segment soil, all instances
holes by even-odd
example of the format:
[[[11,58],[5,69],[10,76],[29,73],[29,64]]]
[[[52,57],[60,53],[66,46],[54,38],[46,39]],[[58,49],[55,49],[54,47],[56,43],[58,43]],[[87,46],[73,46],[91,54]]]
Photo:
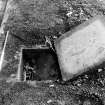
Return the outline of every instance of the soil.
[[[98,1],[94,0],[72,0],[74,1],[68,0],[57,0],[56,4],[56,0],[45,0],[47,2],[43,3],[44,0],[43,0],[39,0],[39,4],[35,13],[37,13],[40,18],[40,21],[35,21],[35,23],[31,23],[32,20],[28,20],[27,16],[22,18],[20,14],[15,14],[17,13],[21,13],[18,10],[16,12],[14,11],[13,15],[10,14],[11,17],[8,19],[7,23],[5,27],[6,32],[9,28],[10,33],[10,37],[7,43],[6,49],[5,52],[5,57],[4,59],[8,62],[6,66],[5,66],[0,74],[0,104],[3,105],[84,105],[88,104],[93,105],[104,105],[105,103],[105,68],[104,64],[103,64],[98,67],[94,67],[89,69],[93,69],[92,72],[87,72],[71,80],[66,82],[62,81],[46,81],[22,82],[14,81],[14,78],[10,78],[12,74],[16,74],[17,72],[18,65],[19,61],[19,56],[21,49],[22,46],[28,47],[32,47],[36,44],[42,44],[42,42],[45,42],[45,36],[48,36],[51,40],[53,42],[55,37],[59,37],[60,36],[64,33],[72,29],[83,22],[86,21],[96,15],[104,15],[105,13],[105,6]],[[44,20],[41,16],[42,16],[44,10],[47,10],[44,17],[48,17],[45,15],[48,13],[53,13],[52,17],[48,18],[49,21],[45,20],[50,24],[44,23]],[[56,7],[56,5],[60,4],[60,9],[57,8],[50,8],[51,11],[48,11],[49,9],[44,9],[47,7],[45,4],[52,1],[54,3],[50,3],[51,6],[53,4],[53,6]],[[29,8],[26,4],[26,6],[23,4],[30,3],[32,2],[27,2],[30,0],[22,0],[22,5],[19,6],[23,7],[22,10],[28,10],[27,7]],[[21,11],[22,14],[23,13],[31,17],[26,11]],[[17,4],[20,3],[21,5],[21,0],[18,0],[18,1]],[[43,11],[41,10],[41,6],[43,4],[44,7],[43,6]],[[56,13],[54,9],[58,9]],[[36,32],[38,36],[33,36],[35,35]],[[35,14],[35,16],[38,20],[38,18]],[[30,14],[33,16],[33,13]],[[17,0],[13,0],[16,2]],[[32,36],[34,37],[30,37],[30,35]],[[15,21],[18,20],[19,18],[19,21]],[[35,24],[35,27],[33,27],[34,25]],[[34,44],[32,43],[35,42]]]

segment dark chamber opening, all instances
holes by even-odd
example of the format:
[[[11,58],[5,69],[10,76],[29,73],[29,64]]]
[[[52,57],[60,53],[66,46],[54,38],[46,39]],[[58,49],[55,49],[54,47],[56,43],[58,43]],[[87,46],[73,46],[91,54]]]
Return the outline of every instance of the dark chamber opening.
[[[55,52],[51,49],[45,48],[46,49],[42,49],[38,48],[40,49],[23,49],[22,53],[23,57],[22,59],[23,59],[22,63],[23,73],[21,74],[24,74],[23,78],[25,81],[29,81],[27,80],[32,81],[36,80],[38,81],[47,80],[51,80],[55,81],[62,78],[61,75],[61,74],[58,62],[57,56]]]

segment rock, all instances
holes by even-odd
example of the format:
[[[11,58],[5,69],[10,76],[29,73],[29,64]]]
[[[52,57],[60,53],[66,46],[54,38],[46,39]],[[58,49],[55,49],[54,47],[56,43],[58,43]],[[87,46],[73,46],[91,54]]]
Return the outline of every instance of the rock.
[[[97,65],[99,65],[104,61],[105,61],[105,27],[105,18],[102,16],[98,16],[90,20],[85,22],[79,26],[72,30],[66,33],[58,39],[56,41],[56,43],[55,43],[58,56],[61,70],[62,74],[63,80],[68,80],[74,77],[75,76],[79,75],[93,67]]]

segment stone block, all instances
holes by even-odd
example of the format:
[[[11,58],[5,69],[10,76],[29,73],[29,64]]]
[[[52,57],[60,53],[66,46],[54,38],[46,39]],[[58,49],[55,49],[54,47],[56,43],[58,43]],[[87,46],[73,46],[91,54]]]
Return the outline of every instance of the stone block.
[[[78,75],[79,75],[93,67],[99,65],[105,61],[105,17],[103,16],[96,16],[89,20],[78,26],[74,29],[66,33],[56,40],[55,45],[58,57],[61,70],[62,76],[65,81],[70,79]]]

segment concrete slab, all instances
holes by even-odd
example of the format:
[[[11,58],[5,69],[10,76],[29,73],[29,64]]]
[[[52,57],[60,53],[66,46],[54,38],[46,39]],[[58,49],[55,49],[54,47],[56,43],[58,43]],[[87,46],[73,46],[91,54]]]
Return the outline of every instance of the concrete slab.
[[[62,74],[63,80],[68,80],[90,69],[87,68],[90,68],[94,66],[99,65],[104,61],[105,61],[105,17],[103,16],[96,16],[96,17],[91,19],[91,20],[85,22],[71,31],[70,31],[66,33],[58,39],[56,40],[55,44],[57,52],[60,65]]]

